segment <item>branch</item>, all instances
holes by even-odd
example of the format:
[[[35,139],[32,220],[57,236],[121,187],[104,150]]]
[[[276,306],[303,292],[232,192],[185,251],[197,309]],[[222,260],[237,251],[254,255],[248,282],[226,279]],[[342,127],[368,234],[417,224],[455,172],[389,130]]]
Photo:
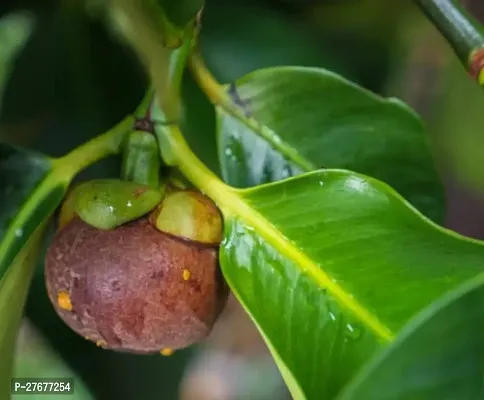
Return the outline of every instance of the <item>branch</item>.
[[[458,0],[414,0],[439,30],[449,43],[461,61],[468,70],[471,76],[478,81],[481,86],[484,86],[484,28],[458,4]]]

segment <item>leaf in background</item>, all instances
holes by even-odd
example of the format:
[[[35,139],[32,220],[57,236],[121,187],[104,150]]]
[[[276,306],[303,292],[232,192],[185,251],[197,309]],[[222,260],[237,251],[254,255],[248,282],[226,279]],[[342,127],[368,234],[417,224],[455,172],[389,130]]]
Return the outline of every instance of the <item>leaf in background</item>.
[[[278,180],[322,167],[327,168],[341,168],[356,171],[379,179],[389,184],[425,215],[436,221],[441,221],[443,214],[443,190],[433,164],[422,122],[412,110],[398,100],[382,98],[353,84],[337,75],[321,69],[297,67],[279,67],[259,70],[240,79],[227,89],[233,104],[240,105],[235,113],[231,113],[222,105],[217,106],[218,120],[218,145],[223,177],[230,184],[237,187],[247,187]]]
[[[336,71],[352,80],[359,67],[355,64],[348,65],[340,49],[322,42],[321,37],[315,37],[314,33],[305,22],[299,21],[294,16],[290,17],[276,9],[269,8],[255,2],[243,0],[233,0],[229,2],[222,0],[212,0],[207,3],[203,11],[202,26],[200,33],[200,44],[203,57],[212,73],[222,82],[230,82],[259,68],[287,65],[316,66]]]
[[[0,282],[0,314],[2,317],[2,325],[0,329],[0,366],[1,370],[0,379],[0,398],[5,399],[10,399],[10,381],[12,374],[13,361],[15,348],[15,342],[23,313],[23,310],[33,272],[38,260],[39,252],[45,228],[45,221],[41,221],[39,225],[20,251],[15,258],[7,274]]]
[[[57,353],[53,350],[39,333],[36,328],[25,320],[18,335],[15,359],[15,367],[13,376],[17,378],[74,378],[74,393],[68,396],[70,400],[90,400],[95,398],[89,392],[82,381],[64,362]],[[22,395],[13,395],[11,399],[38,400],[45,399],[45,395],[37,394],[24,394]]]
[[[482,128],[484,121],[484,116],[482,112],[484,105],[484,100],[481,87],[462,72],[462,66],[452,53],[447,63],[440,73],[441,79],[439,94],[433,103],[435,108],[432,125],[438,137],[437,141],[444,154],[449,170],[462,182],[482,192],[484,188],[484,175],[482,165],[482,149],[484,145],[484,138]],[[466,103],[458,100],[463,98],[467,98]]]
[[[34,268],[36,264],[47,220],[60,202],[66,190],[68,179],[61,171],[62,167],[54,169],[52,160],[40,154],[35,153],[0,142],[0,203],[2,207],[0,215],[0,314],[4,323],[0,329],[0,356],[2,373],[0,377],[0,398],[8,398],[10,391],[10,380],[14,343],[17,333]]]
[[[67,188],[68,179],[60,173],[54,173],[52,160],[41,154],[32,152],[4,143],[0,143],[0,203],[2,207],[0,214],[0,280],[11,265],[17,254],[34,231],[45,218],[51,215],[60,202]]]
[[[158,0],[158,4],[159,4],[166,14],[169,20],[174,23],[178,26],[183,27],[194,18],[204,5],[205,1],[203,0],[181,0],[174,2],[171,0]]]
[[[418,312],[448,291],[481,272],[484,265],[484,248],[480,243],[458,236],[435,225],[418,213],[386,184],[372,178],[342,170],[322,170],[255,188],[236,191],[227,197],[227,204],[219,204],[225,215],[226,232],[221,254],[221,263],[224,274],[233,291],[263,333],[295,398],[333,398],[379,348],[390,343],[406,323]],[[301,391],[305,397],[297,397]]]
[[[22,50],[25,43],[32,31],[34,22],[33,15],[25,12],[18,12],[16,13],[9,14],[0,19],[0,110],[2,106],[4,88],[12,70],[15,59],[18,53]]]
[[[337,399],[342,400],[358,400],[362,399],[383,400],[414,399],[439,400],[470,399],[481,399],[484,395],[482,380],[484,369],[482,358],[484,347],[484,336],[481,334],[484,328],[484,274],[480,275],[448,295],[424,311],[408,326],[397,340],[370,363]]]

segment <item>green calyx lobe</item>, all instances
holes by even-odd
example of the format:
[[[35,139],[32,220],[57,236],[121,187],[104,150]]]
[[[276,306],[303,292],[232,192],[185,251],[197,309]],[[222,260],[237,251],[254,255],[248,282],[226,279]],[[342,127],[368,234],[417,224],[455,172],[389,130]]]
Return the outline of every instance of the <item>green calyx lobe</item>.
[[[161,204],[150,214],[150,222],[160,231],[166,233],[188,240],[210,245],[216,246],[220,244],[222,237],[222,218],[220,212],[211,199],[199,192],[188,190],[177,190],[167,193]]]
[[[85,182],[76,187],[66,201],[63,211],[61,211],[61,225],[69,220],[70,216],[77,214],[83,221],[96,228],[105,230],[112,229],[138,218],[148,213],[160,203],[164,194],[164,187],[157,189],[131,181],[102,179]]]

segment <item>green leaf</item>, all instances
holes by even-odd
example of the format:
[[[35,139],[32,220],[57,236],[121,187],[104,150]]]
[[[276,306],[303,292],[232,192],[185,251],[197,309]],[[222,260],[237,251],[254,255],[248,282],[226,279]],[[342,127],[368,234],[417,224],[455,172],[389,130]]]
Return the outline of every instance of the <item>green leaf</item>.
[[[0,330],[0,358],[1,362],[0,387],[0,398],[5,399],[10,399],[10,381],[12,374],[12,368],[17,332],[22,318],[24,305],[30,284],[30,280],[36,265],[45,228],[45,222],[42,222],[24,245],[22,249],[16,256],[8,272],[0,282],[0,314],[2,317],[2,327]]]
[[[306,24],[300,24],[275,8],[264,7],[257,3],[244,0],[216,1],[207,2],[204,8],[202,18],[202,27],[199,40],[204,59],[209,68],[219,81],[230,82],[254,70],[269,66],[292,65],[321,66],[343,74],[348,78],[355,79],[348,71],[357,69],[354,64],[343,61],[340,53],[330,45],[323,45],[320,37],[316,37]],[[185,74],[183,89],[184,107],[182,129],[184,136],[195,153],[209,168],[220,176],[215,134],[215,113],[213,107],[193,80],[191,74]]]
[[[203,57],[212,73],[222,82],[230,82],[259,68],[287,65],[316,66],[326,68],[341,73],[348,78],[355,79],[355,73],[359,68],[349,64],[339,50],[330,43],[324,43],[307,25],[287,16],[284,12],[276,9],[262,6],[257,2],[248,2],[244,0],[233,0],[229,2],[220,0],[207,3],[203,11],[202,26],[200,33],[200,43]]]
[[[377,350],[391,342],[414,315],[444,294],[481,272],[484,265],[484,248],[481,243],[457,235],[434,224],[420,214],[386,184],[373,178],[343,170],[322,170],[251,189],[228,191],[218,187],[211,191],[225,215],[225,238],[221,250],[222,270],[233,291],[262,332],[295,398],[334,398]]]
[[[193,20],[204,5],[205,1],[203,0],[183,0],[175,2],[171,0],[156,0],[163,9],[168,19],[175,24],[180,27],[184,27],[188,23]]]
[[[123,139],[132,127],[134,121],[133,117],[127,117],[110,130],[79,147],[63,157],[52,159],[44,155],[5,143],[0,143],[0,203],[2,207],[0,214],[0,281],[25,242],[44,219],[52,214],[63,198],[68,186],[72,180],[81,170],[107,156],[118,152]]]
[[[482,358],[484,346],[484,336],[481,334],[484,328],[484,275],[481,274],[422,312],[401,334],[395,342],[373,360],[343,392],[338,400],[356,400],[363,399],[382,400],[415,399],[442,400],[465,399],[481,399],[484,395],[482,380],[484,369]]]
[[[322,69],[298,67],[277,67],[258,70],[240,79],[233,85],[225,87],[230,98],[227,104],[221,104],[217,107],[218,119],[218,150],[224,180],[235,187],[249,187],[267,182],[275,181],[319,168],[342,168],[366,174],[388,183],[418,209],[433,220],[441,221],[443,213],[443,190],[431,158],[422,122],[412,110],[396,99],[385,99],[365,90],[335,74]]]
[[[12,70],[17,55],[23,48],[27,40],[30,36],[33,28],[34,19],[32,14],[25,12],[17,12],[8,15],[0,19],[0,111],[2,106],[4,91],[6,84]]]
[[[41,154],[35,153],[0,142],[0,202],[2,206],[0,217],[0,312],[5,323],[0,330],[0,354],[2,373],[0,379],[0,398],[8,398],[10,394],[10,381],[14,344],[31,278],[38,257],[46,222],[63,197],[69,180],[69,174],[64,175],[61,168],[54,169],[54,161]]]
[[[41,222],[55,210],[65,193],[69,180],[60,173],[53,174],[53,161],[43,155],[18,148],[5,143],[0,143],[0,202],[2,206],[0,214],[0,281],[18,253],[28,239]]]

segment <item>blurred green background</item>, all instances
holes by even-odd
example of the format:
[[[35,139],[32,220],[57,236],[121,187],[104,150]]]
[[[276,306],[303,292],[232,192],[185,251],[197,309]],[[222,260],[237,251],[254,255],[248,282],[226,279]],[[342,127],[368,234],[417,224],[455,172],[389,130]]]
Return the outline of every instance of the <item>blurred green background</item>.
[[[444,41],[410,1],[363,0],[208,0],[203,19],[201,44],[206,63],[220,81],[229,82],[255,69],[278,65],[299,65],[323,67],[334,71],[377,93],[401,98],[419,111],[429,127],[429,138],[448,184],[448,226],[473,236],[484,237],[484,208],[481,195],[482,175],[479,160],[481,151],[484,97],[479,89],[467,76]],[[3,1],[0,7],[0,138],[58,157],[92,137],[106,130],[135,108],[148,85],[143,70],[131,51],[94,16],[84,12],[83,1]],[[114,399],[177,399],[190,400],[289,399],[284,386],[255,329],[233,301],[208,341],[198,347],[178,352],[171,357],[126,355],[102,350],[71,332],[54,313],[44,290],[42,263],[39,264],[26,309],[28,324],[24,326],[17,354],[16,374],[20,376],[75,375],[86,385],[88,391],[78,393],[79,398]],[[184,130],[193,149],[214,171],[218,172],[213,109],[187,72],[184,82]],[[113,158],[98,163],[81,174],[78,179],[119,175],[119,159]]]

